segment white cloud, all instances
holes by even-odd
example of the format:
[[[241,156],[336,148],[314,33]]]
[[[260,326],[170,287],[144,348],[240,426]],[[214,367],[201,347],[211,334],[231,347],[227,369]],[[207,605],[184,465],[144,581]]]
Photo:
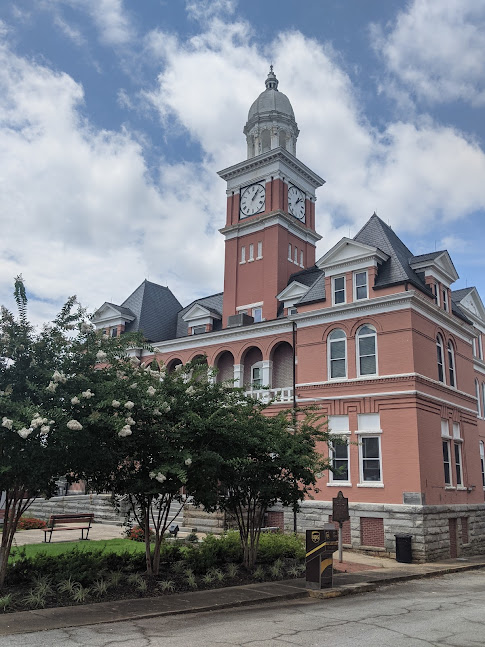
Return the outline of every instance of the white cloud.
[[[431,103],[438,103],[461,100],[475,106],[485,106],[485,3],[480,0],[414,0],[405,10],[399,13],[395,21],[383,28],[374,24],[371,34],[376,52],[383,57],[390,72],[414,95]]]
[[[206,21],[216,16],[221,16],[233,14],[236,6],[236,0],[186,0],[186,9],[189,17],[202,22]]]

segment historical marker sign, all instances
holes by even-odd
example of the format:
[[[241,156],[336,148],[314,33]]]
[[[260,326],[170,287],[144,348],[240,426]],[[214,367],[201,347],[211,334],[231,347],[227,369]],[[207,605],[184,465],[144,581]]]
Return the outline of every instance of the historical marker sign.
[[[332,521],[342,523],[350,518],[349,514],[348,503],[348,498],[344,497],[342,491],[339,491],[337,497],[333,497],[333,502]]]

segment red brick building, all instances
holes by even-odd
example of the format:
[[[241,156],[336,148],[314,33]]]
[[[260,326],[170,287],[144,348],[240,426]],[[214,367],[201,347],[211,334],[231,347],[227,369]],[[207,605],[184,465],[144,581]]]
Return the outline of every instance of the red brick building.
[[[476,289],[451,290],[458,276],[447,250],[416,256],[375,213],[354,238],[344,238],[316,261],[315,192],[325,182],[296,157],[298,129],[289,99],[278,90],[278,80],[271,69],[264,90],[251,107],[244,131],[248,145],[247,159],[218,173],[227,185],[227,220],[220,233],[225,237],[224,291],[182,307],[169,289],[146,281],[120,305],[105,303],[96,313],[95,324],[115,336],[127,330],[142,330],[169,369],[199,356],[206,356],[209,365],[218,368],[217,380],[234,380],[258,398],[279,397],[279,407],[314,404],[328,416],[331,431],[347,437],[350,443],[328,449],[339,472],[322,475],[316,500],[304,502],[297,521],[300,529],[319,526],[331,516],[331,499],[340,489],[350,501],[351,518],[344,528],[344,543],[356,548],[394,552],[394,533],[405,532],[412,535],[414,558],[422,560],[481,552],[485,547],[485,366],[482,336],[485,332],[485,310]],[[292,528],[292,512],[274,509],[271,520]],[[139,350],[140,360],[150,362],[153,356]]]

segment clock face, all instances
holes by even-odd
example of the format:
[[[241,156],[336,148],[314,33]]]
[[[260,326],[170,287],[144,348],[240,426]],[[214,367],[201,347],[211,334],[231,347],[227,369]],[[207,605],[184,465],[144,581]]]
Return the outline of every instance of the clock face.
[[[290,186],[288,190],[288,209],[291,214],[301,221],[305,222],[305,195],[301,190],[294,186]]]
[[[242,190],[240,207],[241,217],[244,217],[252,215],[264,210],[265,202],[265,187],[261,184],[254,184]]]

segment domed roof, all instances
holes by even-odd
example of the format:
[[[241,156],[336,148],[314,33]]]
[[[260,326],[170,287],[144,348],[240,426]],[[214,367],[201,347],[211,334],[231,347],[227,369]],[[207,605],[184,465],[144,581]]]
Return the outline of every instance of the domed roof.
[[[291,104],[287,96],[278,90],[278,81],[273,71],[273,66],[271,66],[270,71],[266,80],[266,88],[253,103],[250,108],[248,115],[248,122],[254,118],[261,115],[276,112],[284,114],[294,120],[295,118]]]

